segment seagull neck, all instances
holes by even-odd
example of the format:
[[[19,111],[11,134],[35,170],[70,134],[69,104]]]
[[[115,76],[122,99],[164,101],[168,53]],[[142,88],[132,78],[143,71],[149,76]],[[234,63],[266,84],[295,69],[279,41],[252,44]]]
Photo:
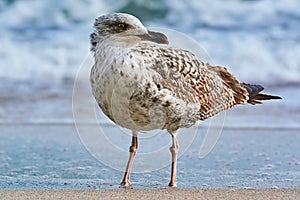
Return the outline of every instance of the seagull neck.
[[[109,46],[119,48],[131,48],[140,42],[140,38],[138,37],[133,36],[123,37],[109,36],[105,36],[107,37],[102,37],[100,41],[101,45],[105,46]]]
[[[130,48],[123,47],[112,45],[103,41],[97,44],[95,52],[95,59],[99,60],[102,63],[109,63],[116,58],[121,56],[129,52],[130,50]]]
[[[100,47],[109,51],[119,52],[120,51],[127,51],[135,45],[128,45],[127,43],[114,41],[108,40],[103,40],[99,42],[99,45]]]

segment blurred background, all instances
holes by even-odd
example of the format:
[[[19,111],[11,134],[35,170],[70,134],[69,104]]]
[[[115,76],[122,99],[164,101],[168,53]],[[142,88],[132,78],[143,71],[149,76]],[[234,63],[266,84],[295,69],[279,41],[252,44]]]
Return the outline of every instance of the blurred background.
[[[61,106],[69,103],[70,92],[76,72],[89,52],[89,35],[93,30],[92,25],[95,18],[100,15],[113,12],[125,12],[138,16],[147,27],[163,27],[177,30],[195,39],[208,53],[215,64],[225,66],[241,80],[246,82],[262,84],[268,87],[281,87],[293,85],[300,83],[300,2],[295,0],[224,0],[193,0],[187,1],[175,0],[171,1],[165,0],[67,0],[63,1],[57,0],[48,1],[32,0],[0,0],[0,94],[0,120],[5,121],[27,120],[41,118],[51,118],[50,115],[65,115],[70,112],[70,107]],[[53,107],[45,106],[48,101],[62,108],[52,113]]]
[[[195,39],[207,52],[214,64],[225,66],[241,81],[265,85],[265,93],[283,96],[283,100],[267,102],[260,106],[239,106],[228,111],[222,134],[212,152],[204,159],[199,159],[199,146],[203,141],[209,121],[203,123],[191,147],[178,161],[179,187],[200,188],[291,188],[300,186],[300,146],[300,102],[300,0],[161,0],[0,0],[0,188],[77,188],[111,188],[119,183],[123,173],[112,169],[98,162],[85,150],[77,135],[72,114],[72,95],[74,80],[77,72],[89,53],[89,35],[93,30],[92,26],[95,18],[100,15],[115,12],[125,12],[138,16],[147,27],[160,27],[174,29]],[[169,167],[157,171],[134,175],[132,179],[138,188],[165,187],[169,178]],[[127,159],[130,138],[116,137]],[[167,134],[157,139],[165,142],[170,141]],[[116,126],[112,125],[107,133],[117,133]],[[82,90],[89,91],[88,79]],[[141,151],[147,150],[147,145],[141,144]],[[142,162],[137,155],[136,162]],[[82,111],[87,108],[82,104]],[[158,143],[149,141],[150,145]],[[169,158],[169,153],[164,156]]]

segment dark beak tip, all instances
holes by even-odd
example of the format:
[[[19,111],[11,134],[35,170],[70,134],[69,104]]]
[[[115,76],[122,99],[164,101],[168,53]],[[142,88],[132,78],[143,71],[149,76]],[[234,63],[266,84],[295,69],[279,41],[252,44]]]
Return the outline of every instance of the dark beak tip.
[[[159,44],[169,44],[169,42],[167,36],[162,33],[158,32],[148,31],[148,34],[142,35],[142,39],[147,41],[151,41]]]
[[[157,32],[159,33],[156,33],[154,41],[155,42],[162,44],[164,44],[168,45],[169,43],[168,37],[164,34],[162,33]]]
[[[169,42],[168,38],[165,38],[164,44],[167,44],[168,46]]]

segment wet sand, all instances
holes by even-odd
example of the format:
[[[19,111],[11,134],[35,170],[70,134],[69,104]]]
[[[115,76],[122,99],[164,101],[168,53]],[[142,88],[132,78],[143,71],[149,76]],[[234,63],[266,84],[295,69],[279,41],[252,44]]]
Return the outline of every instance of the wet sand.
[[[224,200],[228,199],[232,200],[239,199],[253,199],[257,200],[261,199],[265,200],[270,199],[299,199],[300,195],[300,189],[269,189],[255,190],[251,189],[229,190],[207,190],[185,189],[176,189],[171,188],[167,189],[141,189],[143,190],[135,189],[105,190],[36,190],[26,190],[22,191],[18,190],[4,190],[0,191],[0,199],[12,200],[23,199],[70,199],[74,200],[81,199],[146,199],[224,199]]]
[[[300,157],[299,150],[299,111],[298,98],[287,98],[283,101],[277,102],[269,102],[261,106],[252,107],[246,106],[229,111],[220,138],[210,154],[204,158],[199,158],[199,150],[206,132],[208,125],[204,123],[186,152],[178,160],[178,188],[188,188],[186,189],[162,189],[169,182],[169,166],[151,171],[150,164],[162,160],[169,161],[170,156],[169,152],[146,162],[142,160],[145,153],[152,151],[152,143],[165,145],[168,151],[169,146],[168,142],[170,138],[165,134],[158,135],[159,139],[152,138],[141,141],[139,157],[135,160],[135,170],[140,162],[144,168],[144,173],[133,173],[132,180],[135,189],[117,189],[113,186],[118,184],[123,175],[124,164],[128,157],[128,147],[131,137],[122,133],[113,125],[103,126],[116,147],[122,147],[125,161],[119,162],[122,170],[115,170],[103,164],[105,159],[96,159],[85,149],[74,124],[73,119],[66,114],[60,118],[55,115],[48,114],[51,118],[30,118],[25,114],[20,120],[0,120],[0,199],[134,199],[134,197],[141,199],[258,199],[300,199],[300,180],[299,175]],[[299,93],[289,89],[286,93],[282,92],[269,92],[290,97]],[[84,128],[98,127],[94,124],[81,120],[79,124]],[[94,140],[97,147],[102,138],[98,137]],[[93,152],[109,152],[107,151],[99,151],[95,148]],[[119,133],[121,137],[114,136]],[[147,189],[149,188],[162,188],[160,189]]]

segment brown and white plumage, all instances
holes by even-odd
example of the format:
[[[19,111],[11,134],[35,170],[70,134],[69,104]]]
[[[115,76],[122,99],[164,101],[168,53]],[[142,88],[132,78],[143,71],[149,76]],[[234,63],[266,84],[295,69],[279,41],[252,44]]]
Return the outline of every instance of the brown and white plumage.
[[[94,53],[95,64],[91,72],[91,82],[93,94],[102,110],[109,118],[117,124],[133,131],[132,144],[130,148],[130,156],[121,186],[130,186],[129,174],[137,148],[137,135],[139,131],[145,131],[157,129],[167,129],[172,136],[172,146],[170,150],[172,154],[172,168],[170,186],[176,186],[176,163],[178,148],[176,137],[176,131],[180,128],[193,126],[200,120],[204,120],[213,116],[238,104],[243,104],[247,103],[256,104],[262,100],[279,99],[280,97],[262,94],[258,93],[264,89],[258,85],[252,85],[239,82],[226,68],[218,66],[212,66],[199,60],[194,54],[188,51],[163,45],[167,43],[167,38],[163,34],[154,32],[148,31],[137,18],[127,14],[116,13],[101,16],[95,20],[95,32],[91,34],[91,49]]]

